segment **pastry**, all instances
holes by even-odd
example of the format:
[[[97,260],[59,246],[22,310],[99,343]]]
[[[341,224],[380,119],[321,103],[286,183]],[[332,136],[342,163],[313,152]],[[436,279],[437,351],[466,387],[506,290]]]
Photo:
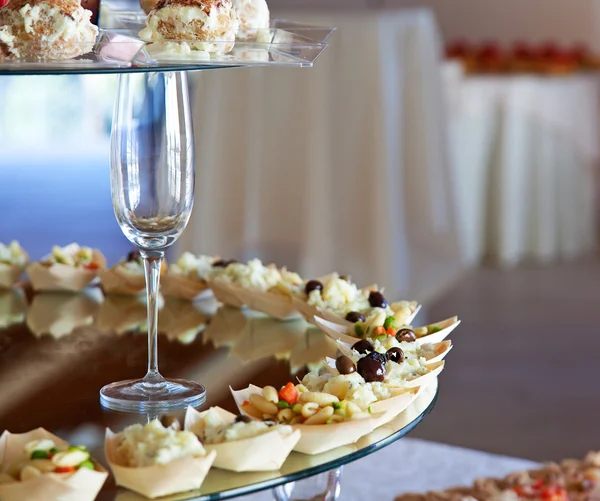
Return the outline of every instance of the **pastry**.
[[[247,471],[278,471],[300,438],[300,431],[293,430],[291,426],[259,420],[253,420],[243,415],[237,416],[218,407],[213,407],[201,413],[190,407],[186,414],[185,429],[193,432],[200,440],[207,450],[214,450],[217,454],[214,467],[240,472]]]
[[[240,40],[256,40],[259,30],[268,29],[270,25],[270,12],[266,0],[233,0],[233,6],[237,13],[239,21],[239,31],[237,37]]]
[[[25,499],[29,501],[94,501],[108,475],[105,469],[91,458],[90,454],[84,446],[72,446],[44,429],[40,428],[23,434],[12,434],[6,431],[0,438],[0,498],[4,501],[19,501]]]
[[[163,294],[167,297],[172,297],[191,300],[207,289],[207,284],[206,279],[213,268],[213,264],[217,259],[213,257],[203,255],[197,256],[186,251],[175,263],[171,265],[168,271],[162,279],[161,287]]]
[[[92,13],[81,6],[79,0],[12,0],[0,10],[0,58],[5,57],[12,59],[49,59],[53,60],[70,59],[89,52],[93,49],[98,33],[98,28],[90,22]]]
[[[210,54],[224,54],[229,52],[233,49],[236,35],[239,28],[239,22],[235,11],[232,6],[231,0],[159,0],[155,7],[149,13],[146,22],[146,26],[139,34],[140,38],[147,42],[156,42],[165,41],[169,43],[180,42],[176,45],[188,46],[190,50]],[[159,44],[157,50],[165,50],[160,46],[165,44]]]
[[[181,431],[174,427],[166,427],[156,419],[145,425],[135,424],[116,434],[107,429],[105,445],[105,452],[117,484],[151,498],[197,489],[201,486],[216,456],[215,451],[207,452],[195,435],[188,431]]]
[[[22,249],[18,242],[14,241],[7,245],[0,243],[0,289],[6,289],[14,285],[23,273],[29,260],[27,253]]]
[[[370,319],[358,317],[355,323],[332,322],[319,316],[314,317],[315,324],[334,340],[339,340],[351,345],[355,343],[358,338],[372,340],[376,339],[383,340],[390,337],[421,344],[426,343],[434,344],[442,341],[461,323],[456,316],[442,321],[418,327],[413,327],[405,323],[396,322],[395,317],[386,313],[380,316],[374,316]]]
[[[27,267],[26,271],[34,290],[59,291],[80,291],[89,285],[97,276],[99,270],[105,268],[106,262],[104,257],[99,251],[73,243],[65,247],[54,246],[50,255],[46,256],[42,261],[33,263]]]
[[[139,251],[136,250],[129,253],[126,258],[120,260],[118,264],[109,269],[100,269],[98,272],[104,291],[108,293],[132,295],[137,295],[145,291],[145,278],[144,263]],[[164,260],[161,267],[161,277],[167,271],[167,265]]]
[[[294,448],[295,451],[307,454],[319,454],[355,442],[378,427],[390,421],[411,404],[417,395],[417,391],[407,391],[387,400],[386,407],[376,411],[371,407],[363,409],[355,403],[325,392],[309,391],[305,385],[289,382],[278,391],[272,385],[261,388],[252,385],[245,389],[237,391],[231,390],[240,412],[256,420],[276,421],[280,423],[289,424],[293,429],[301,432],[300,439]]]

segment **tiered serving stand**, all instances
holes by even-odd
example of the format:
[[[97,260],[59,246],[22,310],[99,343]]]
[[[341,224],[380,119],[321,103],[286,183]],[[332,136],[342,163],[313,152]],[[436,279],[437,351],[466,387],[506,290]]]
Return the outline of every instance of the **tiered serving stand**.
[[[19,290],[0,293],[0,430],[23,432],[42,426],[70,442],[85,444],[104,465],[103,444],[105,427],[118,430],[151,417],[109,411],[102,408],[98,400],[98,387],[115,380],[136,377],[147,356],[146,313],[144,302],[123,296],[102,296],[101,291],[94,289],[81,294],[40,293]],[[318,329],[299,320],[281,322],[250,311],[218,306],[211,300],[192,302],[167,299],[160,313],[159,353],[164,373],[170,376],[202,381],[208,391],[204,408],[217,405],[237,413],[229,388],[240,389],[252,384],[284,385],[336,352],[336,344]],[[319,455],[291,454],[279,472],[237,473],[212,469],[200,490],[164,498],[170,501],[189,500],[205,501],[231,498],[271,488],[275,500],[306,499],[335,500],[340,491],[341,469],[346,464],[374,453],[409,433],[433,408],[438,389],[436,383],[424,390],[410,407],[391,422],[352,444]],[[97,501],[143,501],[144,497],[117,487],[110,476]]]
[[[73,443],[85,443],[103,463],[103,440],[105,426],[117,430],[140,420],[140,415],[118,413],[101,408],[97,392],[106,382],[137,377],[146,355],[145,304],[119,296],[106,297],[98,290],[79,295],[42,293],[35,295],[25,288],[0,293],[0,429],[18,433],[42,426]],[[207,406],[218,405],[235,412],[235,405],[229,393],[229,386],[240,389],[250,384],[284,384],[298,376],[302,369],[336,353],[335,344],[316,328],[307,326],[303,321],[281,322],[258,316],[251,312],[216,306],[212,301],[196,303],[168,300],[160,318],[177,319],[160,329],[170,339],[159,344],[161,363],[165,374],[201,381],[207,386]],[[0,62],[0,75],[84,74],[140,72],[172,72],[255,66],[310,67],[326,47],[332,29],[307,26],[276,20],[257,42],[238,42],[232,54],[209,60],[157,54],[136,37],[144,24],[143,12],[125,11],[103,4],[100,15],[100,36],[91,53],[69,61],[43,61]],[[370,454],[396,441],[413,429],[434,406],[438,390],[437,382],[423,391],[418,399],[392,422],[378,429],[355,444],[313,456],[293,452],[279,472],[243,474],[212,469],[199,492],[190,492],[161,499],[176,500],[210,500],[225,499],[271,488],[275,500],[297,499],[298,491],[312,499],[335,500],[340,494],[341,466]],[[110,477],[97,500],[102,501],[131,501],[145,498],[116,487]],[[295,483],[310,476],[310,482]],[[204,330],[197,338],[189,335]]]

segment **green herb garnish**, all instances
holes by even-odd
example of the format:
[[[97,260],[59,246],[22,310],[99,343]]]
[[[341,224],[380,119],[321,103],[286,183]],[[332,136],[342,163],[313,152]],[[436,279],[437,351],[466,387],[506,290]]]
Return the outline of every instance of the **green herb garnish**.
[[[291,408],[291,406],[288,402],[284,400],[280,400],[277,404],[277,407],[280,409],[284,409]]]
[[[46,459],[50,458],[49,451],[43,450],[34,450],[31,454],[30,459]]]
[[[383,326],[386,331],[391,327],[394,328],[396,328],[396,321],[394,317],[392,316],[387,316],[385,320]]]

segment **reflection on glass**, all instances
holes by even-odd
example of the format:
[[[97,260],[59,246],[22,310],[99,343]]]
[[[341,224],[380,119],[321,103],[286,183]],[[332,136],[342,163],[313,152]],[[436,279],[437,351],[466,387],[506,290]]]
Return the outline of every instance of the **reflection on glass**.
[[[21,289],[11,289],[13,290],[0,291],[0,329],[3,329],[15,324],[22,323],[25,319],[25,314],[27,307],[26,299]]]
[[[35,295],[27,313],[27,326],[35,336],[50,335],[56,339],[72,334],[76,329],[91,325],[94,321],[94,317],[98,312],[103,299],[101,292],[97,289],[89,289],[82,293],[43,292]]]
[[[159,322],[159,331],[164,334],[171,340],[176,340],[184,344],[190,344],[196,339],[197,335],[205,329],[210,319],[204,314],[200,312],[195,303],[183,300],[171,298],[167,298]]]

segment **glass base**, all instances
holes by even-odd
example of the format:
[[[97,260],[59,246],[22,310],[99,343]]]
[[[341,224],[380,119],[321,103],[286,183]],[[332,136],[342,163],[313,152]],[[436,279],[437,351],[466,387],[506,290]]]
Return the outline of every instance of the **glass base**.
[[[113,383],[103,387],[100,392],[101,405],[110,410],[129,412],[166,411],[180,409],[190,406],[197,407],[206,401],[206,390],[201,384],[190,381],[175,379],[165,379],[161,378],[154,381],[145,377],[145,379],[129,380]]]
[[[314,476],[302,481],[285,484],[274,488],[272,492],[274,501],[338,501],[341,491],[341,482],[343,467],[339,467],[326,473]]]

